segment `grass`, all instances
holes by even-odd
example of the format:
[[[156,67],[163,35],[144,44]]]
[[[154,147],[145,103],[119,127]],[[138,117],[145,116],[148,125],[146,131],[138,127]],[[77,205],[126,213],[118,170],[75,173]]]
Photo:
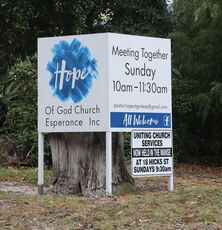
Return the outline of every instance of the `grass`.
[[[68,229],[75,225],[82,229],[92,226],[93,229],[115,229],[112,227],[116,225],[116,229],[166,229],[177,226],[179,230],[184,228],[181,227],[186,225],[187,229],[191,229],[195,227],[197,223],[201,225],[203,230],[207,225],[211,230],[210,226],[216,225],[219,230],[222,225],[222,214],[220,206],[214,201],[222,198],[222,190],[217,188],[217,194],[212,194],[212,189],[208,188],[194,189],[180,191],[170,194],[166,193],[148,194],[143,196],[139,195],[126,195],[115,198],[100,198],[96,200],[91,198],[76,197],[70,196],[30,196],[18,194],[8,194],[0,192],[0,201],[5,202],[0,210],[0,223],[7,219],[7,226],[9,223],[16,229],[20,229],[30,226],[43,226],[47,225],[53,229],[55,228]],[[27,219],[35,220],[31,225]],[[181,202],[184,196],[186,201]],[[196,195],[201,193],[201,198]]]
[[[20,182],[32,184],[37,184],[37,169],[33,168],[22,168],[18,169],[14,168],[10,168],[2,167],[0,165],[0,181],[4,181],[22,183]],[[44,180],[45,186],[48,186],[51,182],[52,175],[52,171],[48,170],[45,170],[44,173]]]
[[[132,193],[127,193],[127,187],[121,195],[112,197],[91,198],[60,195],[50,195],[38,196],[19,194],[15,194],[0,192],[0,223],[1,229],[93,229],[102,229],[106,230],[119,229],[165,229],[222,229],[222,184],[220,179],[216,182],[209,180],[201,180],[195,177],[189,178],[185,178],[175,177],[175,192],[169,193],[162,189],[165,182],[164,179],[156,178],[150,178],[136,179],[140,184],[143,183],[143,189],[136,190]],[[22,169],[23,173],[15,172],[11,169],[7,169],[7,175],[15,175],[11,178],[17,182],[27,174],[32,173],[34,174],[35,170],[26,169]],[[150,185],[151,188],[159,183],[162,184],[161,189],[149,190],[146,186]],[[0,171],[1,178],[6,178],[1,175],[1,168]]]

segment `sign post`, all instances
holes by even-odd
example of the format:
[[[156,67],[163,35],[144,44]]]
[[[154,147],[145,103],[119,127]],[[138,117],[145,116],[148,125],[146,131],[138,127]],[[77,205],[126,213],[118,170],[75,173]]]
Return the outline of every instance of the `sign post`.
[[[44,134],[39,132],[38,135],[38,193],[39,195],[43,195],[44,191]]]
[[[169,192],[173,192],[174,188],[174,186],[173,182],[174,184],[173,179],[173,170],[171,174],[168,178],[168,190]]]
[[[108,195],[112,195],[112,133],[110,132],[106,132],[106,194]]]

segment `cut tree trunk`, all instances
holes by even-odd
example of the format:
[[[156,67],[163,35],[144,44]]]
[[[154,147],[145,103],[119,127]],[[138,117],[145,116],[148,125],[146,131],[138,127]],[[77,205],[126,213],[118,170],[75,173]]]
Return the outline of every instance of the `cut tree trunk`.
[[[50,144],[52,153],[53,169],[53,176],[54,180],[53,185],[55,193],[70,194],[75,194],[87,196],[96,195],[104,195],[106,190],[106,178],[105,171],[106,173],[105,164],[106,159],[105,148],[105,133],[55,133],[50,135]],[[132,179],[127,170],[124,161],[123,134],[119,133],[113,133],[112,136],[112,186],[114,194],[126,183],[132,183]]]

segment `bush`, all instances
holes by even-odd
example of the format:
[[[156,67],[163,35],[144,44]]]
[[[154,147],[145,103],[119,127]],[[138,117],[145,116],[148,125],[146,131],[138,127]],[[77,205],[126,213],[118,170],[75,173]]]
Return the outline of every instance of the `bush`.
[[[12,139],[16,141],[18,147],[23,153],[25,158],[29,157],[31,160],[33,165],[37,165],[38,138],[37,127],[37,59],[35,54],[33,57],[29,57],[24,61],[18,60],[9,72],[9,84],[16,86],[21,85],[18,89],[18,95],[14,99],[7,102],[7,109],[5,125],[7,128],[7,136]],[[51,164],[51,157],[48,143],[46,140],[45,153],[45,162],[47,165]]]
[[[131,133],[127,132],[123,134],[124,136],[124,152],[125,158],[126,160],[130,160],[131,158]]]
[[[8,102],[8,110],[6,116],[6,125],[8,129],[7,134],[12,139],[16,140],[18,146],[26,156],[31,155],[34,161],[36,162],[37,156],[37,60],[36,56],[30,58],[29,57],[24,61],[18,60],[9,72],[9,76],[10,84],[17,85],[21,85],[18,96],[13,100]]]

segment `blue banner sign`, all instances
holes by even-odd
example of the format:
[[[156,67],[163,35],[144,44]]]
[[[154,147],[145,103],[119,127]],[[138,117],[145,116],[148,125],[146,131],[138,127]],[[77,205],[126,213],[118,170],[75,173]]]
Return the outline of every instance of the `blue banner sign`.
[[[111,124],[111,128],[171,128],[171,114],[169,113],[137,113],[117,112],[111,112],[110,117],[111,115],[111,121],[110,119]]]

